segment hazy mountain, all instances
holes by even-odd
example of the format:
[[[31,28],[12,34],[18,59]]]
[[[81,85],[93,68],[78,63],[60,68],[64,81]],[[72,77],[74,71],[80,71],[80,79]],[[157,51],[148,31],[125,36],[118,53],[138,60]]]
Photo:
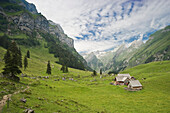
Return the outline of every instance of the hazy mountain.
[[[136,52],[131,58],[129,61],[128,66],[132,67],[133,66],[144,63],[148,63],[150,62],[157,61],[170,60],[170,26],[168,26],[156,32],[150,36],[148,41],[140,48],[139,48]]]
[[[93,69],[99,71],[103,66],[103,62],[102,64],[101,60],[99,60],[93,52],[87,55],[86,56],[85,58],[87,62],[88,66],[89,66]]]
[[[170,60],[170,26],[167,26],[167,27],[163,29],[158,31],[151,35],[148,41],[144,44],[141,39],[133,41],[129,47],[124,44],[122,45],[113,53],[114,55],[111,61],[104,67],[105,71],[113,71],[118,72],[125,69],[127,67],[132,67],[141,64],[155,61]]]

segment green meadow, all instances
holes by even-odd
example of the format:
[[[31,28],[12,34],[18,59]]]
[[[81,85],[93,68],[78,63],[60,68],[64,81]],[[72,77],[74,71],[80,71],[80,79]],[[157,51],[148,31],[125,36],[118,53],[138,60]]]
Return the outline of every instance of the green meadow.
[[[170,61],[163,61],[144,64],[128,69],[120,73],[129,73],[140,81],[143,86],[142,90],[135,92],[131,92],[124,90],[124,86],[118,86],[110,85],[110,81],[111,83],[115,77],[107,74],[103,74],[101,79],[99,74],[94,77],[91,76],[92,72],[85,71],[69,68],[69,73],[63,73],[60,71],[61,65],[55,63],[58,59],[54,58],[53,54],[49,54],[48,49],[41,46],[29,48],[21,47],[23,59],[29,49],[31,57],[28,61],[28,68],[25,70],[22,69],[23,74],[28,76],[26,77],[22,77],[19,74],[21,81],[18,83],[8,80],[4,78],[0,78],[0,82],[1,84],[0,89],[1,97],[6,94],[25,89],[28,85],[30,87],[25,91],[21,91],[20,93],[12,95],[11,100],[9,103],[9,109],[6,104],[3,108],[2,113],[22,113],[27,108],[33,109],[37,113],[55,113],[59,112],[64,113],[71,113],[75,112],[82,113],[166,113],[170,112]],[[4,54],[6,50],[0,47],[0,71],[1,73],[4,65],[2,60]],[[50,75],[46,74],[47,60],[51,60],[52,74]],[[28,102],[24,103],[19,100],[24,97]],[[16,84],[12,88],[11,83]],[[45,78],[42,76],[49,76],[49,78]],[[6,82],[7,84],[2,84],[2,82]],[[3,90],[6,93],[2,93]],[[65,80],[62,79],[65,78]],[[73,78],[73,80],[70,79]]]

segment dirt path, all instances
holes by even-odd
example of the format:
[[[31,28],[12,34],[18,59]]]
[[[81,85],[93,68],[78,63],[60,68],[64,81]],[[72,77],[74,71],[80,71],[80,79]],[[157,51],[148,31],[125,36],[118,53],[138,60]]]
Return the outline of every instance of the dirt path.
[[[6,102],[8,99],[9,98],[13,95],[11,94],[7,94],[9,95],[4,95],[2,100],[0,102],[0,113],[2,112],[2,110],[3,106],[7,103]],[[28,88],[29,90],[29,86],[26,86],[28,87],[23,90],[20,90],[13,93],[13,94],[17,94],[21,92],[22,91],[23,92],[27,90]]]

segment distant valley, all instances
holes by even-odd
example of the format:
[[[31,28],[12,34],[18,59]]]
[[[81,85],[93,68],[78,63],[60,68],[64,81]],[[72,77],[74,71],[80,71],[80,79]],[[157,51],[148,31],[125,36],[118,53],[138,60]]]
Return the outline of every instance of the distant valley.
[[[114,49],[114,51],[106,52],[99,52],[101,51],[94,52],[87,54],[83,54],[83,55],[86,60],[88,64],[91,68],[96,70],[99,72],[100,68],[101,69],[107,73],[110,71],[110,72],[117,73],[124,70],[124,69],[128,67],[132,67],[137,65],[152,62],[157,61],[170,60],[170,26],[165,27],[165,28],[158,31],[151,35],[146,43],[143,43],[143,41],[139,39],[132,42],[130,46],[129,46],[125,44],[120,45],[118,48]]]

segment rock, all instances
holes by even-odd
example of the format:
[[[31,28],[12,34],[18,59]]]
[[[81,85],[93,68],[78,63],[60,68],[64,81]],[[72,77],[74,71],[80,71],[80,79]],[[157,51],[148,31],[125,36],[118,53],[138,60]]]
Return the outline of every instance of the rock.
[[[66,80],[64,76],[62,79],[64,82]]]
[[[27,75],[22,73],[21,76],[22,77],[27,77]]]
[[[49,76],[44,76],[45,79],[49,79]]]
[[[56,79],[53,81],[59,81],[61,79]]]
[[[20,102],[26,103],[27,100],[23,98],[19,100],[22,101]]]
[[[70,78],[68,79],[73,81],[75,79],[72,78]]]
[[[34,110],[33,110],[29,108],[23,111],[26,113],[34,113]]]
[[[5,91],[1,91],[0,93],[7,93]]]
[[[110,85],[114,85],[115,84],[111,82]]]

